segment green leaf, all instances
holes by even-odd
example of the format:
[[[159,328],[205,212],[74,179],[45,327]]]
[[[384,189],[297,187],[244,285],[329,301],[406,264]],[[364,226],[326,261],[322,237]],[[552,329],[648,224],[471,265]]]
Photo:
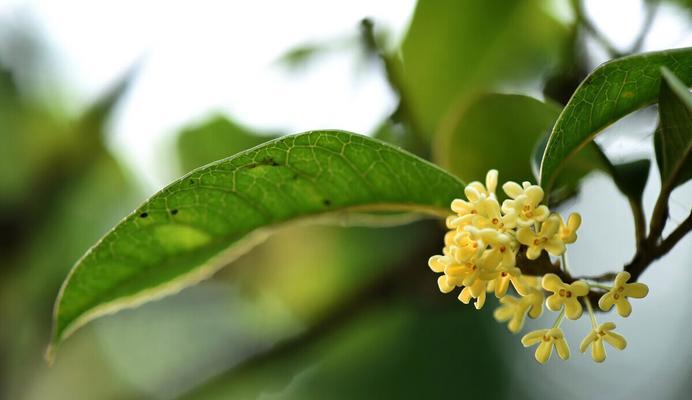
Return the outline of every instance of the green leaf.
[[[647,159],[638,160],[622,163],[612,165],[612,173],[614,181],[619,190],[626,196],[631,199],[640,201],[648,178],[651,161]]]
[[[417,4],[411,25],[402,45],[404,91],[416,120],[425,134],[431,137],[448,112],[454,112],[460,103],[469,95],[503,85],[540,77],[557,57],[562,42],[566,37],[567,29],[549,15],[540,1],[525,0],[492,1],[420,0]]]
[[[692,47],[630,56],[608,62],[600,66],[581,83],[564,109],[554,127],[543,156],[540,173],[541,184],[546,191],[550,191],[559,172],[566,160],[595,137],[602,130],[620,118],[636,110],[656,101],[659,93],[660,76],[659,67],[666,66],[679,76],[687,86],[692,84]]]
[[[460,108],[453,121],[443,128],[435,139],[434,156],[436,162],[465,181],[482,180],[488,170],[494,168],[500,171],[502,181],[511,180],[520,182],[532,179],[530,159],[535,143],[552,125],[559,114],[560,108],[553,104],[545,103],[530,97],[519,95],[491,94],[482,94]]]
[[[596,170],[600,170],[613,175],[605,161],[604,156],[595,142],[590,142],[583,148],[578,150],[574,156],[567,160],[555,182],[552,189],[547,195],[546,203],[552,207],[576,195],[582,180],[590,173]],[[536,143],[533,153],[532,160],[532,170],[537,180],[539,179],[539,172],[541,160],[550,135],[550,130]]]
[[[69,274],[56,301],[51,351],[66,337],[87,322],[99,316],[170,294],[203,280],[265,238],[273,227],[294,220],[333,212],[355,210],[411,211],[446,216],[450,201],[463,192],[463,183],[437,167],[404,151],[373,139],[341,131],[316,131],[275,140],[196,170],[165,188],[128,216],[86,253]]]
[[[660,123],[654,135],[654,142],[657,162],[661,176],[662,185],[669,185],[673,187],[683,184],[692,177],[692,158],[690,154],[692,150],[692,95],[684,84],[667,68],[661,68],[663,79],[661,80],[659,104]]]
[[[188,172],[193,169],[228,156],[253,147],[277,137],[275,134],[258,134],[220,115],[211,118],[199,125],[186,128],[179,134],[177,144],[182,172]]]

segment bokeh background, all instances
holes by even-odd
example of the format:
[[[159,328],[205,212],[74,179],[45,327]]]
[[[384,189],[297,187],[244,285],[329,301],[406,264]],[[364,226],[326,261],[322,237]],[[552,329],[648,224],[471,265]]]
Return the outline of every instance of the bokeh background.
[[[629,320],[611,316],[630,343],[624,352],[611,351],[602,366],[576,351],[589,323],[585,320],[564,325],[574,354],[568,362],[553,360],[543,367],[491,314],[493,300],[480,312],[438,292],[425,260],[441,248],[441,227],[435,220],[375,227],[344,218],[342,226],[313,225],[287,228],[209,280],[174,296],[94,322],[66,341],[52,368],[41,357],[49,336],[52,303],[68,270],[90,245],[146,197],[189,170],[280,135],[325,128],[337,128],[380,137],[424,156],[434,156],[435,137],[451,130],[462,136],[458,158],[443,161],[465,180],[481,179],[486,168],[501,165],[501,176],[530,177],[529,157],[535,141],[580,81],[593,67],[618,55],[692,45],[692,4],[688,1],[412,1],[288,2],[40,1],[0,0],[0,399],[447,398],[688,398],[692,368],[691,320],[692,240],[689,236],[641,277],[652,289],[647,300],[637,302]],[[581,181],[580,193],[559,206],[562,213],[578,210],[585,217],[579,241],[569,249],[572,268],[586,275],[620,268],[634,253],[634,233],[627,203],[607,175],[594,170]],[[598,139],[607,155],[618,162],[651,156],[656,113],[652,106],[618,122]],[[692,190],[689,183],[672,193],[671,224],[689,214]],[[649,216],[659,187],[658,170],[650,170],[643,201]],[[530,322],[528,329],[552,323],[549,316]],[[535,100],[492,94],[532,96]]]

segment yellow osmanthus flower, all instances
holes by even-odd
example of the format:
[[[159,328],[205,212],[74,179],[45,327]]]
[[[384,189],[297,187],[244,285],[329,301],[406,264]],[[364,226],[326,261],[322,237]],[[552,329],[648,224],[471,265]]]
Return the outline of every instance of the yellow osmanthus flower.
[[[592,329],[590,333],[584,338],[580,345],[580,352],[584,352],[591,344],[592,348],[592,357],[595,362],[603,362],[606,357],[606,350],[603,342],[605,341],[618,350],[623,350],[627,344],[626,339],[621,335],[612,331],[616,326],[611,322],[606,322]]]
[[[580,227],[581,223],[581,218],[580,214],[576,213],[572,213],[568,218],[566,224],[563,220],[562,217],[558,215],[560,224],[559,233],[559,237],[563,243],[568,244],[576,242],[577,238],[576,230]]]
[[[481,309],[485,303],[486,297],[486,285],[485,281],[479,279],[475,281],[472,285],[464,287],[460,293],[458,299],[465,304],[468,304],[472,298],[475,299],[474,305],[476,309]]]
[[[496,309],[493,314],[494,318],[499,322],[504,322],[509,321],[508,328],[512,333],[516,333],[522,329],[527,314],[533,319],[538,318],[542,314],[544,297],[543,292],[533,288],[530,293],[519,298],[509,295],[504,296],[500,300],[501,306]]]
[[[589,285],[583,281],[577,281],[570,284],[566,284],[555,274],[549,273],[544,276],[542,282],[542,287],[546,290],[554,293],[546,299],[546,305],[549,310],[554,311],[558,311],[564,306],[565,310],[565,314],[568,319],[574,320],[579,318],[583,312],[583,308],[577,297],[586,296],[589,292]]]
[[[522,227],[517,230],[517,240],[528,247],[526,254],[528,259],[533,260],[538,258],[544,249],[549,253],[556,256],[563,254],[565,250],[565,246],[563,242],[557,234],[560,227],[560,222],[557,217],[552,216],[542,223],[539,231],[535,232],[529,227]]]
[[[526,276],[520,268],[526,268],[534,273],[541,265],[517,264],[518,253],[525,251],[526,259],[535,260],[545,251],[552,256],[563,256],[563,265],[567,273],[565,245],[577,241],[577,231],[581,224],[581,216],[574,212],[565,220],[557,213],[551,213],[547,206],[541,204],[544,198],[543,188],[527,183],[506,182],[502,187],[509,198],[500,205],[496,194],[498,175],[496,170],[490,170],[484,184],[475,180],[464,188],[465,199],[455,199],[450,206],[454,214],[447,218],[446,225],[449,230],[445,236],[442,254],[429,258],[429,267],[438,274],[438,288],[445,294],[460,288],[457,299],[466,304],[473,302],[476,309],[484,307],[488,293],[494,293],[501,304],[492,314],[500,322],[506,322],[509,330],[514,333],[521,331],[527,317],[537,318],[542,314],[544,305],[551,311],[561,311],[552,328],[533,331],[523,336],[521,341],[525,347],[538,345],[534,355],[539,363],[546,363],[555,348],[560,358],[569,359],[570,350],[560,325],[564,318],[577,319],[584,313],[579,297],[587,296],[591,288],[584,280],[566,284],[555,274],[550,273],[543,276]],[[624,338],[613,332],[613,323],[597,325],[591,307],[591,303],[587,302],[592,318],[593,331],[582,343],[582,351],[591,344],[594,359],[601,362],[605,355],[603,340],[618,348],[624,347]],[[639,286],[628,289],[626,277],[616,281],[616,286],[601,299],[605,306],[617,304],[620,310],[626,300],[625,292],[635,296],[641,292]],[[507,294],[514,288],[515,295]],[[546,299],[545,291],[552,292]]]
[[[539,344],[535,352],[535,358],[539,363],[543,364],[550,358],[554,346],[559,357],[564,360],[568,359],[570,354],[569,346],[564,338],[564,334],[560,328],[555,327],[550,329],[542,329],[533,331],[526,334],[521,340],[522,344],[527,347]]]
[[[623,317],[628,317],[631,313],[631,305],[627,299],[628,297],[637,298],[644,298],[648,293],[648,286],[642,283],[637,282],[631,283],[627,283],[631,277],[630,272],[622,271],[616,275],[613,286],[610,290],[599,299],[598,306],[604,311],[609,311],[615,305],[619,315]]]
[[[506,194],[511,198],[504,201],[501,208],[506,215],[505,220],[505,224],[510,227],[518,226],[521,227],[528,227],[533,225],[537,222],[541,222],[548,218],[550,212],[547,206],[540,204],[544,196],[544,191],[540,186],[532,185],[528,182],[523,182],[523,187],[515,182],[507,182],[502,187]]]
[[[496,276],[489,282],[488,291],[492,291],[495,293],[496,297],[500,299],[506,295],[510,282],[519,294],[523,294],[526,290],[521,281],[521,271],[515,267],[511,267],[509,268],[504,268],[496,272]]]

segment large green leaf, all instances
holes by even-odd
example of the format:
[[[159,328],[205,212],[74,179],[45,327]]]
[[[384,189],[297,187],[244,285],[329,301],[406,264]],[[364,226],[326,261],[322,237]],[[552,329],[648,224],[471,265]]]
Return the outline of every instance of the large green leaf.
[[[317,131],[275,140],[194,171],[160,191],[127,217],[83,256],[66,279],[56,302],[52,348],[83,324],[99,316],[175,292],[208,277],[266,236],[272,226],[297,219],[336,211],[405,210],[444,216],[452,198],[463,192],[462,182],[433,165],[408,153],[379,141],[340,131]]]
[[[543,156],[540,173],[541,185],[549,191],[559,171],[566,160],[592,139],[602,130],[620,118],[644,106],[655,102],[658,96],[661,77],[659,69],[662,65],[669,68],[687,85],[692,85],[692,48],[679,49],[649,53],[626,57],[605,63],[593,72],[581,83],[564,109],[554,127]]]
[[[469,95],[492,88],[497,85],[520,82],[527,78],[538,78],[557,57],[561,42],[566,37],[567,29],[549,15],[540,1],[530,0],[486,1],[420,0],[417,5],[410,28],[402,45],[404,91],[415,118],[424,134],[432,136],[445,116]]]
[[[559,114],[560,108],[553,104],[545,103],[530,97],[519,95],[493,94],[485,94],[477,97],[460,108],[455,117],[435,138],[434,154],[436,162],[465,181],[481,180],[489,169],[498,169],[502,175],[502,181],[511,180],[520,182],[532,179],[532,173],[530,159],[535,143],[552,125]]]
[[[657,161],[661,177],[662,185],[668,185],[675,186],[683,183],[692,178],[692,158],[690,154],[692,150],[692,95],[684,84],[666,68],[662,68],[662,76],[659,100],[660,123],[654,135],[654,141]],[[672,179],[676,180],[668,183]]]

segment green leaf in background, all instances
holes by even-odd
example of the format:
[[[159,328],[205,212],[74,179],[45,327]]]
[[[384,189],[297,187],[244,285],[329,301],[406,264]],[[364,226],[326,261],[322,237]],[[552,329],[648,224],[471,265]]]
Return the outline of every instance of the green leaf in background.
[[[494,168],[500,171],[502,181],[509,180],[520,182],[532,179],[530,159],[535,141],[550,128],[559,114],[560,108],[553,104],[548,104],[527,96],[499,94],[484,94],[476,97],[460,108],[453,120],[443,127],[435,138],[433,155],[436,162],[465,181],[482,180],[488,170]]]
[[[596,170],[600,170],[612,175],[612,171],[604,163],[604,156],[602,152],[595,142],[590,142],[576,153],[573,157],[566,161],[559,176],[557,177],[552,189],[547,195],[546,203],[552,207],[572,197],[577,194],[580,183],[588,174]],[[540,165],[551,131],[547,131],[537,143],[533,151],[532,162],[532,170],[535,178],[539,182],[539,175]]]
[[[663,78],[661,82],[659,104],[660,123],[654,135],[654,142],[657,162],[661,176],[662,185],[669,185],[673,187],[684,183],[692,177],[692,158],[690,154],[692,150],[692,95],[684,84],[667,68],[661,68]],[[671,178],[676,180],[670,182]]]
[[[253,147],[277,137],[275,134],[258,134],[234,122],[223,116],[219,115],[211,118],[199,125],[185,128],[178,137],[177,145],[182,171],[187,172],[193,169],[228,156]]]
[[[463,192],[463,183],[430,163],[382,142],[342,131],[316,131],[275,140],[194,171],[160,191],[108,233],[77,263],[63,284],[55,306],[52,349],[71,333],[93,318],[172,293],[206,278],[266,237],[274,226],[297,219],[337,211],[360,210],[404,210],[445,216],[451,199]]]
[[[687,85],[692,84],[692,48],[680,49],[640,54],[610,61],[600,66],[585,79],[575,92],[558,119],[554,127],[543,156],[540,172],[540,182],[546,191],[550,191],[557,175],[564,162],[580,148],[590,141],[602,130],[620,118],[644,106],[655,102],[658,95],[661,78],[660,67],[667,66]]]
[[[423,0],[418,2],[411,25],[402,46],[404,88],[415,117],[425,134],[430,136],[435,133],[442,119],[470,94],[490,88],[500,83],[504,84],[517,81],[523,78],[540,76],[557,56],[559,47],[567,33],[567,29],[549,15],[541,2],[520,0],[494,1]]]
[[[640,201],[647,181],[651,162],[647,159],[641,159],[623,163],[612,164],[612,173],[615,184],[622,193],[629,198],[635,200]]]
[[[380,302],[349,320],[337,330],[333,331],[295,351],[277,354],[265,363],[256,363],[240,371],[232,369],[180,398],[186,400],[257,399],[439,399],[446,398],[462,387],[466,398],[509,399],[510,389],[516,399],[517,390],[498,383],[512,380],[507,361],[511,354],[504,350],[509,344],[501,341],[514,338],[498,330],[492,319],[474,310],[462,309],[454,302],[421,302],[420,298],[402,297]]]

